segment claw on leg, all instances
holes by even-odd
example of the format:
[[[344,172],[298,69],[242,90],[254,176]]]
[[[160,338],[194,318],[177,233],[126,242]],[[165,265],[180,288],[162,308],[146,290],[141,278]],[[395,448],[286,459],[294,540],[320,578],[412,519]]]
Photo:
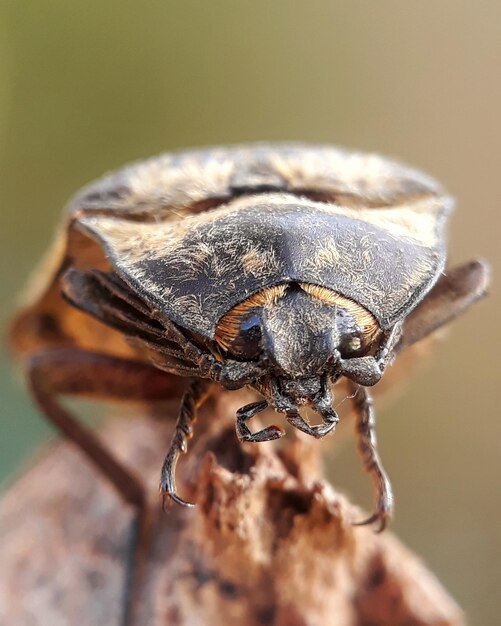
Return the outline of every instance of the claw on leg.
[[[162,500],[162,508],[164,512],[168,512],[168,506],[173,503],[175,503],[179,505],[187,508],[191,508],[195,507],[195,504],[184,499],[177,495],[175,485],[169,488],[170,487],[166,484],[161,483],[160,488]]]
[[[391,516],[387,513],[380,512],[376,512],[366,519],[359,522],[353,522],[352,525],[355,526],[362,526],[376,524],[375,532],[380,533],[384,531]]]

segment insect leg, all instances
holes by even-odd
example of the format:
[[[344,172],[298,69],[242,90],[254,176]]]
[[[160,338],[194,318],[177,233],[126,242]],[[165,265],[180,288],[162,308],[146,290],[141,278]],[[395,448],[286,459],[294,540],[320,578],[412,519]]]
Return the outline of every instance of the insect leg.
[[[483,261],[472,261],[460,266],[448,269],[422,301],[409,315],[404,322],[402,334],[395,348],[396,353],[400,352],[456,318],[473,304],[486,295],[490,281],[490,269]]]
[[[266,409],[268,405],[267,401],[260,401],[246,405],[238,410],[236,416],[236,429],[237,435],[240,441],[256,443],[267,441],[276,440],[284,435],[284,431],[274,424],[252,434],[246,423],[249,420],[258,413]]]
[[[33,397],[42,412],[53,425],[79,448],[102,474],[111,482],[123,499],[134,507],[136,512],[133,520],[129,556],[126,568],[126,582],[124,590],[124,608],[121,623],[126,626],[132,623],[138,590],[140,586],[141,565],[146,555],[149,536],[149,518],[144,489],[137,477],[122,465],[94,434],[56,400],[59,395],[83,396],[102,399],[155,401],[172,397],[179,385],[175,378],[147,364],[69,348],[45,350],[32,356],[27,365],[27,375]]]
[[[358,446],[366,471],[370,474],[375,486],[377,495],[376,504],[376,510],[371,517],[354,525],[364,525],[378,522],[378,533],[385,528],[387,520],[391,517],[393,510],[393,496],[391,484],[382,465],[377,449],[377,443],[375,431],[375,415],[372,398],[369,391],[365,388],[350,382],[353,394],[353,403],[357,416],[356,429],[358,437]]]
[[[217,361],[213,354],[206,350],[200,348],[187,338],[175,324],[168,320],[162,320],[164,327],[166,338],[178,344],[182,350],[185,358],[197,367],[197,375],[203,378],[209,378],[228,389],[238,389],[256,380],[262,376],[264,372],[263,366],[258,363],[248,362],[242,362],[230,359],[226,359],[224,363]]]
[[[170,447],[163,464],[161,472],[160,489],[164,497],[164,505],[166,496],[181,505],[186,506],[195,506],[177,495],[175,476],[176,467],[180,454],[187,452],[187,442],[192,437],[193,431],[193,424],[196,418],[198,409],[205,401],[208,395],[209,383],[206,381],[198,379],[193,379],[183,397]]]

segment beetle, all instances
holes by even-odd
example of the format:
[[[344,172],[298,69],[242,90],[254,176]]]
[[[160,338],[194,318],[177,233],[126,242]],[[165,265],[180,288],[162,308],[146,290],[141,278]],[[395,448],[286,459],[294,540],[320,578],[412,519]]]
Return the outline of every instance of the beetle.
[[[296,144],[262,144],[194,150],[161,156],[128,166],[84,188],[70,203],[51,256],[47,258],[11,328],[11,344],[23,360],[32,395],[46,417],[83,450],[129,502],[141,508],[145,502],[140,484],[58,400],[60,394],[155,402],[171,395],[173,376],[189,377],[190,383],[183,397],[173,437],[161,471],[161,492],[181,504],[189,504],[176,493],[175,470],[180,454],[186,451],[197,410],[215,384],[232,390],[250,386],[261,398],[237,411],[236,432],[240,441],[259,442],[279,439],[285,432],[274,424],[252,433],[249,420],[268,406],[283,414],[290,425],[318,439],[332,433],[339,419],[332,402],[336,384],[344,381],[353,399],[360,452],[377,490],[375,512],[361,524],[376,522],[381,531],[394,508],[391,486],[377,452],[374,413],[369,388],[377,384],[395,357],[456,317],[485,294],[489,280],[488,266],[479,260],[446,270],[445,225],[454,203],[437,182],[417,170],[379,156],[324,146]],[[321,419],[313,426],[303,412],[308,405]]]

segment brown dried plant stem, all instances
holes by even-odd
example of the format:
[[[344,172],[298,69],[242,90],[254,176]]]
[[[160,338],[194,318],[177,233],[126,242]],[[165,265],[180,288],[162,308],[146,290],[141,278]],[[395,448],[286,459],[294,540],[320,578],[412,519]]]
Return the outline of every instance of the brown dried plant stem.
[[[158,472],[172,429],[172,420],[125,418],[110,424],[102,434],[110,446],[143,479],[149,493],[153,515],[152,533],[140,592],[136,623],[142,626],[235,625],[318,626],[456,626],[463,623],[460,610],[429,571],[388,532],[378,535],[370,529],[350,525],[363,514],[330,486],[322,476],[319,442],[288,436],[281,447],[274,444],[238,445],[232,422],[235,411],[246,399],[239,393],[217,395],[202,412],[199,421],[200,431],[181,467],[181,492],[194,498],[198,507],[186,511],[174,506],[162,513],[157,494]],[[14,484],[0,503],[0,625],[108,625],[119,624],[124,572],[132,513],[72,446],[64,442],[38,461]],[[175,404],[164,407],[167,415],[175,414]]]

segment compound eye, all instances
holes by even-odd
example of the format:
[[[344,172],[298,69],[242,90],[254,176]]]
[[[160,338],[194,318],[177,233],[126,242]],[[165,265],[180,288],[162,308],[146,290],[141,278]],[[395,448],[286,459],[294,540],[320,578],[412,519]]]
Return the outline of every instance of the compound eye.
[[[363,343],[361,337],[358,335],[348,335],[343,337],[339,347],[342,355],[350,357],[357,356],[363,352]]]
[[[262,350],[262,334],[260,318],[256,313],[251,313],[243,318],[240,322],[238,333],[231,344],[230,351],[237,355],[246,359],[253,359],[258,357]]]
[[[343,358],[351,358],[360,356],[366,351],[367,347],[365,344],[364,338],[356,324],[352,316],[342,309],[338,309],[336,319],[337,327],[341,337],[339,345],[339,349]]]

